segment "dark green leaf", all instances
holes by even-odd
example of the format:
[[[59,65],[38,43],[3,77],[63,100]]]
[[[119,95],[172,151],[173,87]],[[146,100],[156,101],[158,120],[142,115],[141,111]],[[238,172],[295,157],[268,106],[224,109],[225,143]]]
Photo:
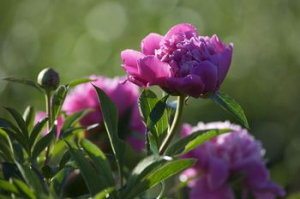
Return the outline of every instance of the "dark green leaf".
[[[27,142],[28,138],[29,140],[29,135],[28,131],[27,126],[22,116],[23,115],[21,115],[15,110],[11,108],[7,107],[4,108],[13,116],[13,117],[17,123],[24,136]]]
[[[3,154],[6,158],[5,157],[5,161],[13,162],[14,159],[13,154],[13,147],[11,143],[10,139],[6,132],[2,129],[0,127],[0,151],[4,153]]]
[[[63,104],[67,94],[68,90],[68,86],[64,85],[60,85],[56,90],[52,98],[52,116],[51,121],[55,121],[59,115]]]
[[[182,138],[177,141],[168,148],[165,154],[169,156],[176,157],[178,157],[187,153],[208,140],[212,138],[221,134],[230,132],[233,130],[229,129],[211,129],[213,130],[209,130],[194,132],[188,136]]]
[[[7,134],[16,140],[27,152],[28,153],[30,152],[29,149],[28,143],[26,141],[24,137],[24,135],[19,132],[17,133],[12,130],[8,128],[3,128],[4,131],[8,133]]]
[[[91,112],[93,111],[88,109],[86,110],[79,111],[67,117],[64,121],[62,128],[62,135],[63,133],[63,132],[67,130],[67,129],[71,127],[78,122],[85,116]]]
[[[29,142],[31,147],[32,146],[34,145],[36,139],[43,129],[45,125],[49,119],[47,116],[46,118],[44,118],[38,121],[36,125],[34,127],[30,135]]]
[[[48,146],[49,146],[55,137],[56,136],[57,126],[55,125],[54,124],[48,134],[41,138],[35,145],[32,152],[32,159],[33,159],[37,158],[40,153]]]
[[[63,190],[65,186],[70,173],[71,173],[72,169],[70,168],[64,168],[60,170],[51,180],[50,188],[59,196],[62,197],[63,193]]]
[[[194,159],[181,159],[179,160],[174,160],[166,164],[153,172],[140,181],[135,187],[135,188],[130,190],[129,194],[126,194],[125,199],[131,199],[141,194],[145,191],[151,188],[157,184],[180,172],[189,167],[195,164],[196,160]]]
[[[83,148],[91,159],[93,164],[99,175],[103,176],[104,178],[103,184],[104,183],[106,187],[105,188],[112,186],[114,186],[115,183],[114,180],[112,173],[112,171],[105,155],[98,147],[89,141],[85,139],[82,139],[80,143]]]
[[[14,125],[14,124],[7,120],[3,118],[0,118],[0,128],[9,128],[16,132],[20,132],[20,135],[21,133],[17,126]]]
[[[32,106],[28,106],[25,111],[23,115],[23,119],[24,119],[27,126],[28,131],[32,131],[31,130],[34,124],[35,116],[35,110]]]
[[[119,165],[119,168],[122,168],[123,154],[125,150],[125,145],[118,135],[118,113],[117,109],[115,105],[109,97],[99,88],[95,86],[94,87],[98,95],[99,100],[104,123],[110,142],[110,143],[118,165]]]
[[[83,154],[79,150],[74,148],[65,140],[66,143],[69,149],[69,151],[72,157],[76,163],[83,177],[91,195],[95,195],[101,191],[102,191],[103,184],[102,186],[102,177],[97,175],[97,171],[94,168],[85,158]]]
[[[36,197],[31,189],[23,182],[17,179],[13,179],[13,182],[14,184],[17,188],[19,192],[22,197],[22,198],[27,199],[36,199]]]
[[[64,167],[71,158],[70,152],[68,151],[66,151],[62,157],[59,164],[59,169],[65,168]]]
[[[38,90],[39,92],[44,93],[44,90],[41,88],[42,87],[38,85],[37,82],[30,80],[23,79],[21,78],[11,77],[7,77],[3,79],[7,81],[8,81],[22,84],[30,86]]]
[[[71,87],[72,87],[85,83],[96,81],[96,80],[85,78],[81,79],[78,79],[74,80],[67,84],[70,86]]]
[[[155,93],[148,89],[143,91],[139,98],[139,106],[140,110],[143,120],[147,127],[147,131],[151,131],[152,135],[151,134],[152,142],[150,143],[151,140],[147,140],[150,145],[152,144],[152,150],[154,145],[153,141],[155,140],[156,142],[156,146],[158,149],[163,140],[167,131],[168,127],[168,117],[166,107],[166,101],[168,97],[168,96],[163,97],[161,100],[158,99]]]
[[[223,108],[233,114],[235,117],[237,119],[247,128],[249,129],[249,125],[246,117],[243,110],[239,104],[232,98],[226,94],[225,93],[217,92],[211,97],[211,99]]]

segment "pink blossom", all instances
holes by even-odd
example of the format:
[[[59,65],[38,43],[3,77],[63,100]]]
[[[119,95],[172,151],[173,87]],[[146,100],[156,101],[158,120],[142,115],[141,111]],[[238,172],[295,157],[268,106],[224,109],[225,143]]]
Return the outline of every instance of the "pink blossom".
[[[63,106],[63,110],[68,114],[72,114],[78,111],[86,109],[91,109],[93,112],[84,117],[80,122],[81,125],[86,126],[98,123],[103,127],[102,120],[102,116],[97,94],[92,84],[100,88],[110,97],[117,107],[119,114],[120,118],[128,117],[128,113],[130,113],[129,117],[130,117],[128,126],[130,133],[128,136],[124,135],[125,139],[137,150],[142,150],[144,147],[144,138],[145,128],[140,116],[139,113],[137,100],[139,95],[138,87],[133,84],[129,82],[123,83],[126,79],[125,77],[116,77],[111,79],[105,77],[92,75],[89,78],[96,81],[90,83],[86,83],[75,87],[67,96]],[[142,138],[136,138],[134,133],[136,133]]]
[[[169,30],[165,37],[155,33],[151,33],[142,40],[141,47],[141,52],[130,50],[124,50],[121,54],[123,63],[122,66],[127,73],[127,79],[132,82],[141,87],[149,87],[153,85],[158,85],[167,92],[173,95],[188,95],[196,98],[201,97],[205,97],[217,91],[222,83],[229,69],[231,61],[233,48],[232,42],[226,47],[215,34],[211,38],[206,36],[200,36],[195,28],[189,24],[178,24]]]
[[[185,136],[199,130],[216,129],[232,129],[232,132],[220,135],[203,144],[187,154],[186,156],[189,157],[198,159],[197,163],[192,169],[197,170],[192,176],[190,170],[183,171],[181,178],[190,178],[193,180],[187,184],[192,188],[190,195],[190,199],[200,199],[204,198],[217,199],[235,199],[233,183],[237,183],[242,187],[241,194],[238,198],[246,199],[248,194],[252,194],[259,199],[273,199],[279,196],[285,196],[285,191],[271,180],[263,158],[264,152],[260,142],[256,140],[244,129],[237,125],[231,124],[228,122],[217,122],[208,124],[200,123],[195,127],[185,124],[182,129],[181,134]]]
[[[57,119],[57,138],[59,138],[61,130],[63,123],[63,117],[61,116],[60,115]],[[36,113],[35,120],[35,124],[42,119],[48,116],[47,115],[45,112],[39,111]],[[47,134],[47,130],[46,129],[42,132],[44,136],[45,135]]]

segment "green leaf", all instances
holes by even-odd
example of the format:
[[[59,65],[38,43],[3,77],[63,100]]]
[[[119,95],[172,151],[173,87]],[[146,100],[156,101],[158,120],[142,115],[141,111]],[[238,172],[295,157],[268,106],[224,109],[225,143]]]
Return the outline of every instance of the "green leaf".
[[[55,137],[57,133],[56,130],[57,132],[57,126],[55,125],[53,125],[48,134],[42,137],[35,145],[32,152],[32,159],[33,159],[37,158],[40,153],[48,146],[49,146]]]
[[[71,158],[70,152],[68,151],[66,151],[62,157],[59,164],[59,169],[63,169],[66,164],[68,163]]]
[[[165,154],[169,156],[176,157],[178,157],[185,154],[202,144],[208,140],[221,134],[230,132],[233,130],[229,129],[211,129],[213,130],[209,130],[194,132],[188,136],[182,138],[177,141],[168,148]]]
[[[49,119],[50,118],[46,117],[38,121],[36,125],[34,127],[30,134],[30,136],[29,140],[30,146],[33,146],[35,142],[36,139],[43,129],[45,125]]]
[[[168,118],[166,106],[166,101],[168,97],[169,96],[166,96],[159,100],[156,95],[156,94],[152,92],[152,91],[148,89],[143,91],[139,98],[139,108],[144,122],[147,127],[147,131],[152,133],[151,138],[147,140],[150,145],[150,148],[154,149],[159,147],[163,140],[166,134],[168,127]],[[155,139],[156,143],[153,142]]]
[[[45,195],[44,184],[43,179],[39,178],[33,170],[32,170],[27,166],[17,163],[16,164],[25,181],[28,186],[33,190],[35,194],[40,196]],[[33,168],[32,166],[31,168]]]
[[[134,198],[139,195],[143,193],[145,191],[151,188],[161,182],[176,174],[193,165],[196,163],[196,159],[180,159],[178,160],[174,160],[166,164],[153,172],[140,181],[135,187],[135,188],[130,190],[129,194],[126,194],[125,199],[129,199]]]
[[[28,106],[25,110],[24,114],[23,115],[23,119],[24,119],[27,126],[28,131],[32,131],[31,130],[34,124],[35,116],[35,110],[32,106]]]
[[[14,193],[18,194],[18,191],[16,187],[12,184],[7,181],[1,180],[0,181],[0,190],[4,190],[10,193]]]
[[[108,188],[107,188],[102,191],[95,196],[94,199],[104,199],[109,198],[109,194],[113,192],[114,190],[115,192],[115,188],[114,187],[110,187]]]
[[[38,90],[39,92],[44,93],[45,93],[45,92],[41,86],[37,84],[38,83],[34,81],[21,78],[11,77],[7,77],[2,80],[4,80],[8,81],[22,84],[30,86]]]
[[[162,165],[168,161],[172,160],[173,159],[169,157],[157,156],[148,156],[139,162],[135,168],[133,169],[132,173],[127,182],[126,186],[125,195],[127,192],[127,194],[139,184],[141,180],[151,173],[152,172],[159,168]]]
[[[12,130],[8,128],[2,128],[5,132],[13,138],[25,149],[28,154],[30,153],[28,144],[25,139],[23,134],[22,134],[19,132],[17,132],[17,133]]]
[[[51,121],[55,121],[59,115],[63,104],[67,94],[68,90],[68,86],[64,85],[60,85],[56,90],[54,94],[53,93],[52,104],[52,114]]]
[[[249,125],[246,117],[240,105],[232,98],[226,94],[225,93],[217,92],[211,97],[212,100],[223,108],[233,114],[235,117],[237,119],[247,128],[249,129]]]
[[[96,81],[96,80],[85,78],[81,79],[77,79],[72,81],[67,84],[68,85],[71,87],[74,87],[81,84],[91,82]]]
[[[19,192],[22,197],[22,198],[29,199],[36,199],[36,198],[32,190],[23,182],[17,179],[13,179],[13,182],[14,184],[17,188]]]
[[[26,140],[26,142],[29,138],[29,135],[26,123],[23,118],[22,115],[21,115],[15,110],[11,108],[7,107],[4,108],[13,116],[13,117],[17,123],[20,129]]]
[[[61,131],[61,136],[63,136],[67,130],[68,129],[78,122],[85,116],[91,112],[92,112],[92,110],[89,109],[85,110],[79,111],[67,117],[64,121]]]
[[[5,160],[11,162],[13,162],[14,161],[13,148],[12,144],[9,137],[6,132],[2,129],[0,127],[0,151],[2,151],[4,156],[6,157]]]
[[[125,150],[125,145],[118,135],[118,113],[117,109],[115,105],[110,98],[106,95],[104,91],[103,91],[99,88],[95,86],[94,87],[98,95],[99,100],[102,114],[104,123],[110,142],[113,152],[115,155],[116,161],[119,166],[117,167],[122,168],[123,156],[123,154]]]
[[[72,169],[70,168],[64,168],[60,170],[51,180],[50,188],[59,196],[62,197],[63,193],[63,190],[65,186],[70,173],[71,173]]]
[[[102,180],[101,176],[98,176],[97,172],[94,168],[85,158],[83,154],[79,150],[74,148],[65,140],[66,143],[69,149],[69,151],[72,157],[76,163],[84,179],[88,189],[91,195],[95,195],[101,191],[103,186],[102,184]]]
[[[80,143],[80,144],[91,159],[93,164],[94,165],[96,170],[100,176],[103,176],[104,180],[103,182],[105,186],[105,188],[116,185],[115,184],[114,179],[112,174],[113,172],[112,171],[105,155],[98,147],[91,142],[85,139],[82,139]]]

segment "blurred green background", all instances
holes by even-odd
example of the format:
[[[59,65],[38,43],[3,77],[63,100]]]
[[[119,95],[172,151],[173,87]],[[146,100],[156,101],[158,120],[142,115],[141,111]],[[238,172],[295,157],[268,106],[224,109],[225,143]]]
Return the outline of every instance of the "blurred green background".
[[[152,31],[163,34],[174,25],[178,23],[192,23],[199,31],[201,35],[208,35],[217,34],[224,43],[234,42],[234,52],[232,64],[228,75],[221,89],[237,100],[243,107],[249,120],[252,134],[261,141],[266,150],[266,159],[274,180],[286,187],[288,193],[300,192],[300,133],[298,136],[300,125],[300,93],[299,89],[300,81],[300,43],[298,38],[300,34],[300,1],[294,0],[239,0],[186,0],[124,0],[120,1],[84,0],[0,0],[0,77],[15,76],[36,79],[38,72],[45,67],[52,67],[60,72],[62,83],[66,83],[73,79],[88,76],[92,74],[103,75],[111,77],[125,75],[121,67],[120,52],[125,49],[139,49],[141,40]],[[0,106],[11,106],[22,112],[29,103],[41,110],[43,103],[43,97],[33,89],[20,85],[8,83],[1,80],[0,87]],[[199,121],[206,121],[229,120],[236,122],[228,113],[222,110],[209,100],[191,99],[185,111],[183,120],[195,125]],[[2,107],[0,113],[1,118],[7,115]]]

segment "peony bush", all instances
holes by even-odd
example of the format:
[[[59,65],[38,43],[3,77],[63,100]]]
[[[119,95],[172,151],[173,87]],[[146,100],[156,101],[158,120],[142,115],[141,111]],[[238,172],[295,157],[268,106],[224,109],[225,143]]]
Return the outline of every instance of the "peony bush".
[[[0,118],[0,194],[1,198],[88,198],[105,199],[161,198],[220,199],[248,198],[269,199],[283,197],[285,193],[284,189],[271,180],[266,164],[263,147],[248,131],[249,125],[241,106],[227,94],[220,92],[221,86],[230,67],[233,49],[233,43],[223,44],[215,34],[211,37],[201,36],[192,24],[178,24],[171,28],[164,36],[154,33],[149,34],[141,41],[141,52],[133,50],[125,50],[121,52],[122,66],[128,76],[110,78],[93,74],[87,78],[75,80],[66,84],[60,84],[59,73],[52,68],[47,68],[41,71],[36,81],[11,77],[4,78],[7,81],[24,84],[34,88],[45,97],[45,110],[36,111],[33,106],[29,106],[22,114],[13,108],[5,107],[11,118]],[[205,100],[211,100],[232,114],[243,127],[226,122],[199,123],[196,127],[184,123],[180,134],[175,137],[181,125],[181,116],[189,97]],[[151,86],[160,86],[162,95],[156,93],[151,90]],[[172,101],[171,95],[177,97],[177,101]]]

